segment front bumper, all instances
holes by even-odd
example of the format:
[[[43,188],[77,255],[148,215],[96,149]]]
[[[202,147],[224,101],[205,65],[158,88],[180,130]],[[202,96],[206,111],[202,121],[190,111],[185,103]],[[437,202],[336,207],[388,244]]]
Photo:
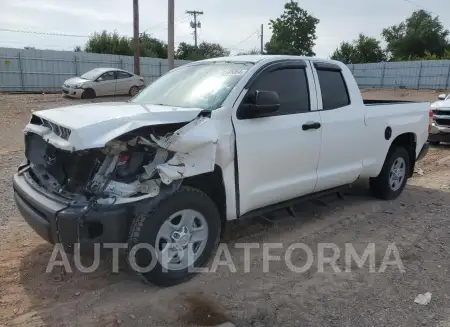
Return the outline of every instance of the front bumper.
[[[84,89],[77,89],[69,87],[63,86],[62,89],[62,93],[65,97],[66,96],[77,98],[81,98],[82,94],[84,91]]]
[[[131,207],[123,205],[98,205],[88,212],[83,221],[83,226],[79,229],[79,218],[86,203],[70,203],[54,197],[39,190],[39,186],[35,184],[27,172],[14,174],[13,180],[14,198],[18,209],[25,220],[35,232],[48,242],[53,244],[60,243],[71,245],[78,242],[83,243],[120,243],[125,242],[128,234],[128,230],[132,217],[132,212]]]

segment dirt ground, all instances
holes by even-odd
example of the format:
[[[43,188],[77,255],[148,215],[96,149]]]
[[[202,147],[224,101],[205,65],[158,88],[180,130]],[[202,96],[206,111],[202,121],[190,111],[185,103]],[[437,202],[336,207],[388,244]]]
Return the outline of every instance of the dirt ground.
[[[214,273],[200,274],[187,283],[169,288],[160,288],[142,284],[122,262],[119,273],[112,273],[108,259],[94,273],[84,274],[77,272],[63,274],[59,271],[45,272],[53,248],[38,237],[21,218],[15,207],[12,195],[11,178],[22,157],[22,131],[32,110],[77,104],[82,101],[64,99],[59,95],[0,95],[0,103],[2,112],[0,150],[3,155],[0,165],[0,326],[103,326],[186,326],[190,323],[208,325],[230,319],[238,326],[252,327],[347,326],[450,326],[450,284],[448,280],[450,266],[450,146],[434,147],[419,165],[424,175],[415,175],[400,198],[394,201],[380,201],[370,197],[364,183],[358,183],[343,200],[334,200],[325,205],[318,203],[304,203],[298,206],[296,220],[283,212],[278,213],[279,218],[274,225],[259,219],[228,225],[224,241],[228,244],[237,272],[232,274],[225,266]],[[269,272],[263,272],[262,250],[251,250],[251,273],[244,272],[244,252],[233,247],[235,243],[264,242],[283,243],[283,249],[271,251],[271,255],[283,255],[290,244],[305,243],[313,249],[315,260],[319,243],[336,243],[344,253],[344,243],[353,243],[360,256],[368,243],[376,243],[376,273],[370,272],[368,265],[344,273],[345,261],[342,254],[337,264],[343,271],[337,273],[327,269],[319,273],[316,262],[306,273],[295,273],[288,269],[283,261],[271,261]],[[370,90],[363,92],[365,98],[398,99],[433,101],[437,98],[437,92],[400,90],[392,91]],[[395,243],[405,268],[404,273],[389,265],[385,272],[377,272],[389,243]],[[432,301],[425,306],[414,303],[415,296],[426,292],[432,292]],[[305,262],[304,251],[292,256],[292,262],[300,267]],[[98,101],[123,100],[109,98]]]

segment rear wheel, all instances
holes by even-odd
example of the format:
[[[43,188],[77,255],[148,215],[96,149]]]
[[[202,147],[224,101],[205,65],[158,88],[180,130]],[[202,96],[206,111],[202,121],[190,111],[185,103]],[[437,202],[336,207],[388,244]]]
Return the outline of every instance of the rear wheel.
[[[398,197],[405,187],[410,169],[410,163],[408,151],[402,147],[395,147],[390,150],[380,173],[377,177],[370,180],[370,187],[375,197],[387,200],[392,200]]]
[[[219,242],[221,229],[221,221],[219,213],[213,201],[205,194],[197,189],[189,187],[181,187],[177,192],[164,199],[147,213],[136,216],[130,229],[127,258],[131,268],[139,274],[144,281],[161,286],[170,286],[184,282],[195,275],[193,269],[205,266],[217,248]]]
[[[138,94],[139,92],[139,88],[136,86],[132,86],[129,91],[129,95],[133,97],[134,96]]]
[[[83,91],[81,98],[84,99],[94,99],[96,96],[96,94],[94,90],[92,89],[87,89]]]

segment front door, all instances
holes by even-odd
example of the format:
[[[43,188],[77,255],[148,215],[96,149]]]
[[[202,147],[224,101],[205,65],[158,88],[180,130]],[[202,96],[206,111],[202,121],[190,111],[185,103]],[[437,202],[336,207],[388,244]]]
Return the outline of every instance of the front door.
[[[115,93],[116,84],[115,73],[114,71],[108,71],[99,76],[95,82],[94,87],[97,96],[101,96],[114,95]]]
[[[238,186],[240,215],[255,209],[294,198],[313,192],[317,181],[317,167],[319,158],[321,138],[320,115],[317,109],[317,103],[311,67],[301,60],[291,62],[275,63],[264,69],[248,87],[248,91],[242,99],[242,104],[251,101],[253,95],[256,90],[265,91],[274,91],[278,93],[281,105],[279,111],[269,116],[247,119],[239,119],[239,107],[233,119],[236,137],[239,181]],[[316,122],[317,128],[304,128]]]

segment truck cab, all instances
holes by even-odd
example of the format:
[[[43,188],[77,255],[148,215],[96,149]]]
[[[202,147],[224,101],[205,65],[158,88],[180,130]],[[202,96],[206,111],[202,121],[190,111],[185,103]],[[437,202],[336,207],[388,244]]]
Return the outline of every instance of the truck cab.
[[[197,61],[172,70],[147,87],[129,102],[92,104],[34,112],[25,130],[26,159],[15,174],[13,182],[16,203],[24,218],[35,231],[50,243],[64,243],[67,249],[73,249],[77,244],[123,242],[139,267],[146,266],[157,257],[157,263],[150,271],[138,272],[145,280],[160,285],[177,284],[195,275],[191,268],[205,266],[217,248],[226,223],[290,205],[294,202],[336,191],[361,178],[368,178],[374,195],[380,198],[392,200],[400,195],[413,172],[415,163],[425,155],[428,148],[427,139],[430,126],[429,103],[396,102],[363,100],[356,82],[347,66],[337,61],[295,56],[235,56]],[[144,242],[156,250],[138,255],[132,250]]]

